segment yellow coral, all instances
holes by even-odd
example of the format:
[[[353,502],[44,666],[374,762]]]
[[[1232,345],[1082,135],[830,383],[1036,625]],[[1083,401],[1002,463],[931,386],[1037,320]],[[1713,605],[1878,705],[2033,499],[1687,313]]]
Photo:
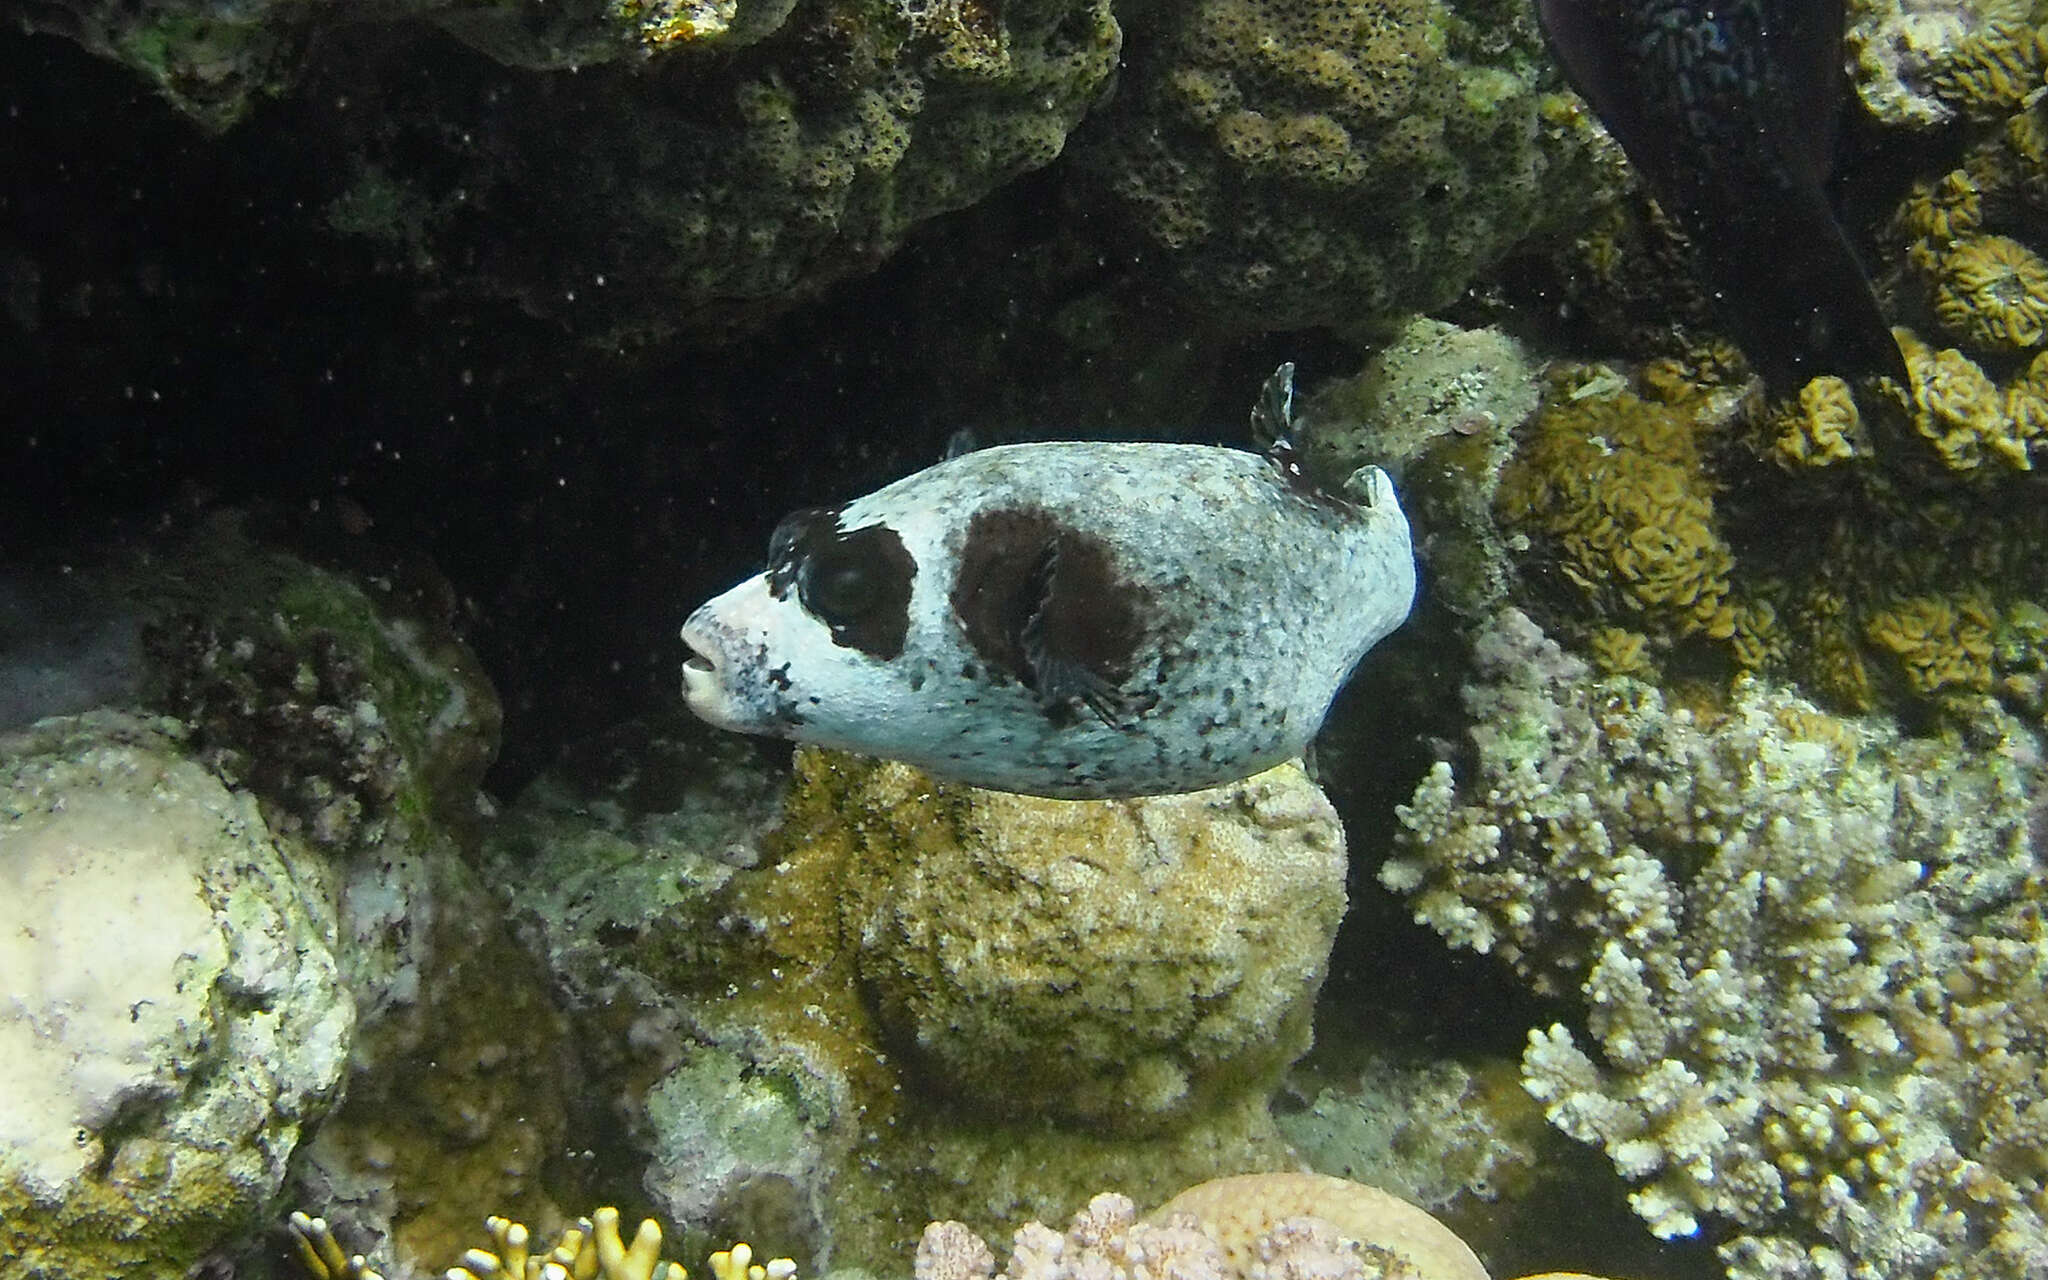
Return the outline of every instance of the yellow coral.
[[[1927,80],[1935,95],[1970,115],[1991,119],[2021,109],[2030,95],[2043,86],[2043,65],[2048,62],[2048,48],[2037,29],[2020,21],[1995,21],[1961,40],[1943,54],[1931,69]]]
[[[1639,632],[1619,627],[1601,627],[1591,635],[1589,646],[1596,666],[1605,673],[1654,680],[1657,671],[1648,650],[1648,638]]]
[[[302,1270],[312,1280],[382,1280],[381,1274],[370,1267],[363,1254],[348,1255],[342,1248],[325,1219],[296,1211],[289,1216],[288,1226]]]
[[[1953,249],[1937,258],[1935,269],[1934,311],[1943,326],[1957,338],[1983,348],[2001,351],[2032,350],[2048,338],[2048,263],[2015,239],[1999,235],[1971,235],[1958,240]]]
[[[1936,352],[1909,336],[1903,345],[1914,380],[1913,429],[1933,444],[1947,466],[1961,472],[1979,467],[1988,453],[2016,469],[2028,469],[2031,465],[2024,437],[2019,436],[2005,412],[2005,398],[1980,367],[1953,347]]]
[[[1950,691],[1985,692],[1991,687],[1996,611],[1981,598],[1967,597],[1954,601],[1936,596],[1911,597],[1869,615],[1865,625],[1866,636],[1873,644],[1897,658],[1910,688],[1923,697]]]
[[[1559,553],[1561,575],[1584,590],[1600,608],[1663,619],[1680,633],[1725,638],[1733,633],[1736,613],[1727,598],[1732,555],[1715,526],[1711,492],[1697,455],[1692,422],[1684,407],[1652,404],[1624,391],[1615,395],[1592,394],[1554,404],[1536,419],[1532,436],[1504,474],[1499,496],[1502,513],[1511,523],[1534,527],[1552,538]]]
[[[618,20],[633,27],[642,43],[652,48],[698,43],[724,35],[736,13],[735,0],[614,0],[613,13]]]
[[[1736,610],[1736,626],[1730,638],[1732,652],[1737,665],[1744,670],[1755,671],[1782,663],[1786,655],[1786,643],[1775,609],[1770,603],[1759,601],[1746,604]]]
[[[2005,387],[2005,411],[2013,436],[2032,447],[2048,440],[2048,351],[2035,356],[2028,368]]]
[[[1938,251],[1979,230],[1983,220],[1982,191],[1977,181],[1966,169],[1956,169],[1935,180],[1917,182],[1899,210],[1897,225],[1909,240],[1925,242]]]
[[[1794,399],[1768,421],[1775,433],[1772,450],[1779,463],[1792,467],[1823,466],[1855,457],[1854,440],[1860,428],[1860,414],[1848,382],[1832,374],[1809,379]]]

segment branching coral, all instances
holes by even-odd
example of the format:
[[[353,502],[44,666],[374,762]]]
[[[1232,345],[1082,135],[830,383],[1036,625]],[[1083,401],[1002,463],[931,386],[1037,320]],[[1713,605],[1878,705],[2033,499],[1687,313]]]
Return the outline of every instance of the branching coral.
[[[2048,1004],[2039,985],[2042,881],[2030,843],[2044,781],[2039,740],[2009,716],[1984,721],[1996,749],[1965,756],[1940,743],[1906,740],[1881,722],[1838,719],[1757,680],[1743,683],[1723,716],[1672,708],[1656,690],[1624,678],[1597,679],[1512,612],[1481,635],[1471,689],[1473,764],[1439,763],[1400,815],[1407,834],[1380,877],[1452,943],[1499,955],[1538,989],[1580,998],[1580,1023],[1534,1029],[1523,1062],[1526,1084],[1561,1130],[1602,1148],[1637,1187],[1634,1205],[1661,1235],[1689,1235],[1713,1220],[1731,1275],[1744,1278],[1931,1277],[2032,1274],[2048,1264],[2041,1210],[2048,1174]]]
[[[1131,1199],[1111,1192],[1095,1196],[1062,1234],[1034,1221],[1018,1229],[1003,1280],[1485,1280],[1486,1272],[1468,1246],[1429,1214],[1374,1187],[1317,1174],[1277,1173],[1220,1178],[1187,1189],[1141,1220]],[[997,1275],[989,1248],[961,1223],[936,1221],[927,1227],[917,1251],[916,1280],[990,1280]]]
[[[446,1271],[447,1280],[684,1280],[688,1273],[681,1264],[661,1259],[662,1230],[653,1219],[643,1219],[629,1242],[621,1235],[619,1210],[607,1205],[563,1231],[552,1244],[536,1240],[525,1225],[499,1215],[484,1223],[491,1246],[467,1250],[460,1264]],[[302,1270],[312,1280],[383,1280],[364,1255],[346,1253],[324,1219],[295,1211],[287,1223]],[[751,1247],[742,1241],[708,1258],[713,1280],[793,1280],[797,1269],[792,1259],[782,1258],[755,1264]]]

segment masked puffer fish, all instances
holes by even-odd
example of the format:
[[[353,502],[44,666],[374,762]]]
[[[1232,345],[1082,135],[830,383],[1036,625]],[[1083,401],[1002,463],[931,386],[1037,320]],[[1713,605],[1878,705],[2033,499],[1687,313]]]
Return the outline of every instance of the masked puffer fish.
[[[1303,753],[1356,662],[1408,615],[1416,584],[1408,526],[1384,471],[1364,467],[1335,495],[1308,482],[1284,445],[1265,455],[1216,446],[1161,443],[1058,442],[997,446],[951,458],[840,507],[795,512],[772,534],[768,569],[697,609],[681,634],[695,654],[684,668],[687,705],[710,724],[906,761],[944,779],[1051,798],[1098,798],[1180,793],[1237,780]]]

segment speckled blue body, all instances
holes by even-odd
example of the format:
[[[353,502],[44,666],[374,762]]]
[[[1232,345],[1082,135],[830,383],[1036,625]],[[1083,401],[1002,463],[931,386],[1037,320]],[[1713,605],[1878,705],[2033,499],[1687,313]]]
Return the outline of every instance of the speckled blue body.
[[[1212,446],[1131,443],[1039,443],[992,448],[948,460],[835,510],[792,517],[778,533],[769,570],[696,610],[682,634],[699,656],[685,670],[691,708],[712,723],[908,761],[943,777],[1010,791],[1079,798],[1183,792],[1235,780],[1302,753],[1319,727],[1333,696],[1366,651],[1407,617],[1416,584],[1408,527],[1385,474],[1367,467],[1339,497],[1312,489],[1268,456]]]

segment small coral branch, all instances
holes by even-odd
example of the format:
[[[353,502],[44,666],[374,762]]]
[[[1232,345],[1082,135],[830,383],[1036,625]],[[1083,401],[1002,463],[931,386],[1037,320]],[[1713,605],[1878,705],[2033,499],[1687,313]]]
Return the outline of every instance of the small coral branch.
[[[605,1206],[564,1231],[552,1245],[534,1239],[527,1226],[502,1216],[489,1217],[485,1224],[491,1245],[466,1251],[459,1264],[444,1273],[448,1280],[688,1280],[683,1264],[661,1259],[662,1230],[655,1220],[641,1220],[630,1243],[621,1235],[619,1210]],[[383,1280],[362,1255],[346,1255],[324,1220],[295,1211],[288,1222],[304,1272],[312,1280]],[[756,1264],[751,1246],[744,1242],[710,1256],[709,1264],[714,1280],[794,1280],[797,1265],[787,1257]]]

